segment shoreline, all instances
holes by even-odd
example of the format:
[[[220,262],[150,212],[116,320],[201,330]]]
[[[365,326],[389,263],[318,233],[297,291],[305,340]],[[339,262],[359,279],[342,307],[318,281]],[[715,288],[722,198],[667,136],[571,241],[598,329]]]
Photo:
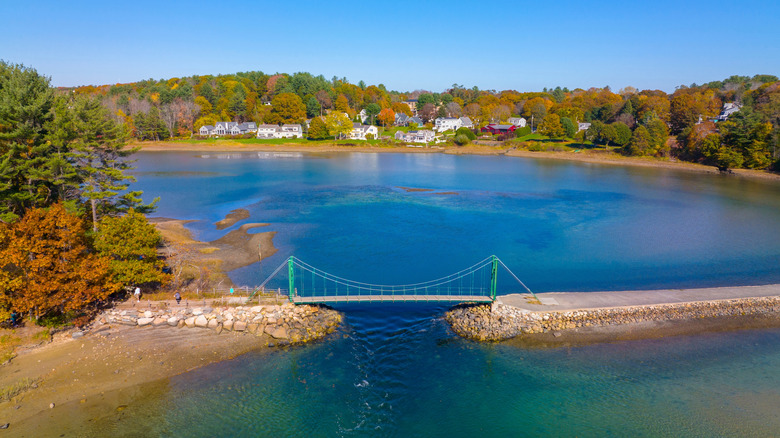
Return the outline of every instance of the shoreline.
[[[55,431],[59,434],[65,424],[75,429],[71,433],[78,435],[80,425],[97,417],[110,417],[142,397],[143,387],[166,386],[169,379],[207,365],[231,360],[243,354],[318,341],[333,332],[341,322],[341,314],[327,307],[280,305],[273,299],[260,299],[260,304],[231,307],[219,306],[219,299],[184,302],[180,305],[170,301],[136,301],[132,298],[99,315],[86,331],[71,329],[56,334],[50,342],[40,347],[24,350],[9,363],[1,366],[0,387],[7,388],[22,380],[36,381],[34,386],[0,403],[0,424],[6,424],[17,433],[21,431],[30,436],[49,436]]]
[[[535,297],[529,294],[516,294],[501,296],[491,305],[460,305],[447,312],[445,317],[455,333],[465,338],[478,341],[511,341],[520,344],[568,345],[656,338],[675,335],[696,334],[717,331],[756,328],[780,327],[780,283],[771,285],[672,290],[596,292],[544,293]]]
[[[501,155],[509,157],[558,160],[596,164],[652,168],[659,168],[733,177],[763,180],[780,181],[780,173],[768,171],[747,169],[732,169],[730,174],[723,174],[715,167],[690,162],[662,160],[650,157],[626,157],[616,153],[603,151],[559,152],[538,152],[511,148],[477,145],[469,145],[461,147],[443,147],[425,148],[398,146],[343,146],[334,144],[308,145],[291,143],[285,144],[245,144],[228,141],[209,143],[134,142],[128,147],[140,147],[140,152],[290,152],[313,153],[346,153],[350,152],[371,153],[439,153],[455,155]]]

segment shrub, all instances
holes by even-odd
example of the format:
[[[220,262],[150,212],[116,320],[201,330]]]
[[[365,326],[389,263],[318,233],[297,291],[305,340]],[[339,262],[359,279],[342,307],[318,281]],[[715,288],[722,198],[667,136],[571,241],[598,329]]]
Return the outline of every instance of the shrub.
[[[475,133],[471,130],[470,129],[465,127],[458,128],[455,134],[458,135],[465,135],[468,139],[472,141],[476,139],[477,137]]]
[[[469,137],[467,135],[463,134],[459,134],[455,136],[453,140],[457,145],[462,146],[467,144],[471,141]]]
[[[373,135],[375,134],[369,133],[367,134],[366,135],[366,140],[374,140],[375,136]]]

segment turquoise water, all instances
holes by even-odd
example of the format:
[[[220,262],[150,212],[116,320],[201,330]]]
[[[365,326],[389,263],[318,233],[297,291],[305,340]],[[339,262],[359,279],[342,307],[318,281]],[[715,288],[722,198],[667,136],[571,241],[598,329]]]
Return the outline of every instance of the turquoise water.
[[[161,196],[160,216],[200,220],[191,226],[197,237],[210,241],[223,235],[212,224],[234,208],[248,208],[252,217],[242,222],[268,222],[280,252],[268,261],[232,272],[232,278],[239,284],[257,284],[290,254],[343,277],[375,283],[407,283],[432,279],[458,270],[496,253],[533,291],[638,289],[773,283],[780,281],[780,184],[671,171],[511,158],[404,154],[346,154],[275,157],[271,154],[148,153],[139,155],[138,184],[148,198]],[[173,378],[164,394],[133,404],[100,430],[118,436],[271,436],[463,436],[780,436],[780,330],[766,329],[550,349],[524,348],[511,343],[478,344],[455,337],[441,318],[446,307],[431,305],[340,306],[346,316],[344,327],[322,342],[300,347],[249,354]],[[507,294],[517,287],[501,278],[498,287]],[[408,192],[400,187],[427,188],[432,192]]]

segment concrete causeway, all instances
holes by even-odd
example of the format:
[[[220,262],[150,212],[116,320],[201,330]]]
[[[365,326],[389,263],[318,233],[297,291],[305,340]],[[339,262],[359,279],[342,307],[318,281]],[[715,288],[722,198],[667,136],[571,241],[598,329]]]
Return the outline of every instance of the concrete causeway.
[[[759,297],[780,296],[780,283],[770,285],[725,287],[688,289],[643,290],[637,291],[574,292],[559,292],[537,293],[537,297],[542,304],[533,304],[529,303],[530,294],[512,294],[499,296],[496,302],[513,307],[531,311],[542,311],[546,312],[638,306],[735,299]]]

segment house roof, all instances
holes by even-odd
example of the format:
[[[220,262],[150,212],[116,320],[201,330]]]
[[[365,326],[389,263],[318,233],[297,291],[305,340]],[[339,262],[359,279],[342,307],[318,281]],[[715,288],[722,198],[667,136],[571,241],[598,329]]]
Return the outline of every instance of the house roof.
[[[472,122],[470,118],[468,117],[461,117],[460,120],[465,124],[472,124]]]

